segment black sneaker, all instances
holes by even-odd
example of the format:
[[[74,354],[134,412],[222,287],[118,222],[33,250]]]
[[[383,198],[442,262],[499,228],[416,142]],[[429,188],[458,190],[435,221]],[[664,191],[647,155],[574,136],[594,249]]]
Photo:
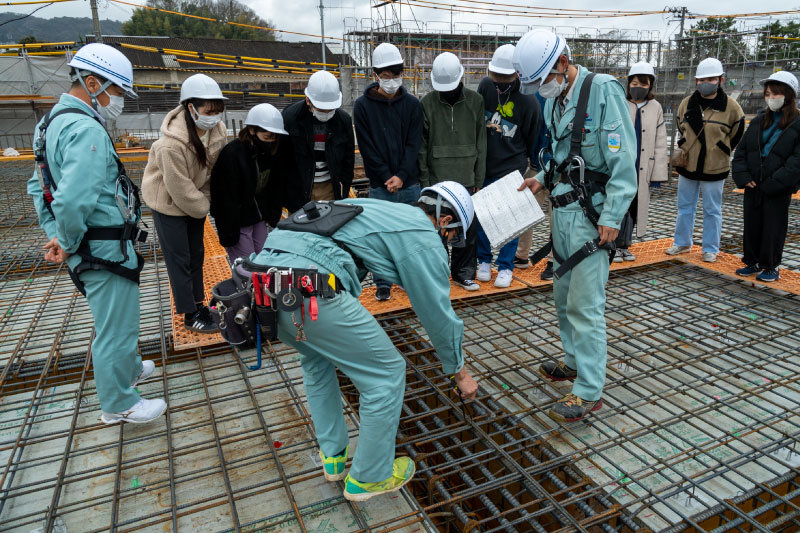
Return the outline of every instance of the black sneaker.
[[[473,280],[463,280],[453,279],[453,283],[458,286],[470,292],[477,291],[481,288],[479,284]]]
[[[548,261],[546,265],[546,267],[540,276],[541,280],[552,280],[554,276],[553,273],[553,263],[552,261]]]
[[[530,260],[527,258],[519,258],[515,256],[513,262],[514,267],[520,269],[527,269],[530,265]]]
[[[539,366],[539,374],[552,381],[557,381],[574,380],[577,376],[577,370],[572,369],[565,365],[563,361],[556,362],[554,361],[547,361]]]
[[[391,287],[377,287],[375,294],[376,300],[381,301],[387,301],[391,299]]]
[[[185,328],[189,331],[206,334],[211,334],[219,332],[219,328],[211,317],[208,307],[203,306],[190,316],[185,318]]]
[[[548,414],[553,419],[563,423],[575,422],[581,420],[588,414],[599,410],[603,405],[602,397],[596,401],[586,401],[575,395],[570,393],[554,404]]]

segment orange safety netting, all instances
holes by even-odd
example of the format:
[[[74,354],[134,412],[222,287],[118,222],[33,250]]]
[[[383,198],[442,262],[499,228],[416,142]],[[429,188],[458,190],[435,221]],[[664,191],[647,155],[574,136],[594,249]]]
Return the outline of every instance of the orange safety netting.
[[[633,244],[629,250],[637,257],[633,262],[612,263],[611,270],[616,271],[675,260],[696,265],[723,274],[736,276],[735,270],[744,266],[739,257],[731,254],[721,253],[717,255],[717,261],[713,263],[703,262],[701,247],[695,246],[687,253],[674,256],[667,255],[665,251],[672,243],[672,239],[662,239]],[[549,285],[553,281],[544,281],[539,278],[545,266],[545,260],[525,270],[515,269],[513,283],[507,288],[494,287],[493,281],[479,283],[481,287],[479,291],[468,291],[451,284],[451,300],[458,300],[514,291],[531,287]],[[230,276],[230,269],[225,251],[218,243],[215,232],[207,219],[205,231],[206,258],[204,264],[204,279],[207,295],[210,295],[211,289],[214,285]],[[374,316],[411,308],[409,300],[405,292],[397,287],[393,287],[391,300],[379,302],[375,298],[375,287],[366,287],[359,298],[361,302]],[[183,327],[183,316],[175,316],[173,304],[173,335],[175,348],[181,350],[202,346],[219,344],[223,341],[220,335],[202,335],[186,331]],[[759,285],[800,295],[800,272],[783,269],[781,273],[781,278],[778,282],[767,283],[756,281],[755,277],[740,278],[754,286]],[[493,280],[496,274],[493,270]]]

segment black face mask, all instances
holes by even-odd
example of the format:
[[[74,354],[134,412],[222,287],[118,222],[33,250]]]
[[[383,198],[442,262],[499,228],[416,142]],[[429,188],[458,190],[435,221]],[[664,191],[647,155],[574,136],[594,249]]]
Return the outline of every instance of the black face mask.
[[[461,97],[463,90],[463,84],[461,81],[458,86],[454,89],[450,91],[440,91],[441,98],[450,105],[454,105],[457,100]]]
[[[629,92],[632,100],[637,101],[641,101],[645,100],[650,90],[649,88],[641,87],[629,87]]]
[[[254,139],[254,145],[257,151],[262,154],[267,154],[271,153],[275,144],[275,141],[263,141],[256,136]]]
[[[497,82],[493,82],[496,89],[499,95],[506,95],[512,93],[516,87],[519,82],[518,78],[512,82],[504,83]]]

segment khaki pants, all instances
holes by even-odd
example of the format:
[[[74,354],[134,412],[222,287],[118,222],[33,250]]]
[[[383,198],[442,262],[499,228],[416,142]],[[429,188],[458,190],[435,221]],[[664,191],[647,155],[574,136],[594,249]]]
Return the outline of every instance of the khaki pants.
[[[335,200],[333,186],[331,181],[327,181],[325,182],[315,182],[312,188],[311,197],[311,201],[331,201]]]
[[[534,229],[533,228],[520,235],[516,253],[516,257],[520,259],[526,259],[530,256]],[[548,228],[552,220],[552,208],[549,199],[549,191],[545,188],[544,188],[534,195],[539,205],[546,216],[548,221]],[[529,168],[525,178],[535,176],[536,172]],[[548,261],[552,261],[552,252],[547,257]]]

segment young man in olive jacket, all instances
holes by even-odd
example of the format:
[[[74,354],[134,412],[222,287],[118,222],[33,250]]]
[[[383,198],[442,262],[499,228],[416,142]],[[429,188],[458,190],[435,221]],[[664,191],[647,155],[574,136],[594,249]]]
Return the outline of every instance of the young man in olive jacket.
[[[284,126],[288,134],[284,148],[290,150],[288,157],[293,158],[295,164],[286,167],[285,180],[286,208],[292,213],[311,200],[336,200],[348,197],[354,173],[354,156],[355,142],[351,117],[341,107],[342,99],[338,81],[329,71],[318,71],[311,76],[305,91],[306,99],[286,107],[283,111]]]
[[[483,99],[478,93],[464,87],[462,80],[464,70],[458,58],[453,53],[445,52],[436,57],[432,65],[431,82],[434,89],[421,99],[424,117],[422,143],[419,155],[420,181],[423,188],[444,181],[455,181],[463,184],[472,195],[484,181],[486,166],[486,128]],[[477,224],[469,226],[466,247],[453,249],[451,253],[451,276],[455,284],[469,291],[476,291],[481,287],[474,281],[477,267]]]

